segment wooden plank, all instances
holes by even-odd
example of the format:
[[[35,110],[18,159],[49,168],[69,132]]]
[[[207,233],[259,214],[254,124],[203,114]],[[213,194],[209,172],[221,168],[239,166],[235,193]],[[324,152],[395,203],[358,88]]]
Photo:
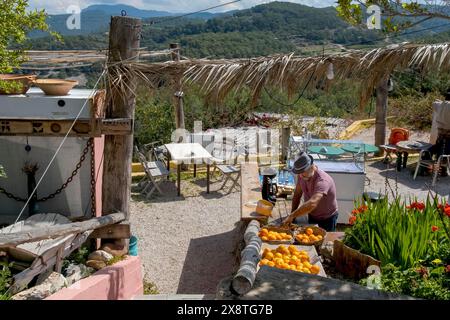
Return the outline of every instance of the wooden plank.
[[[27,269],[17,274],[13,278],[13,283],[10,289],[9,288],[9,293],[14,294],[23,290],[34,277],[47,270],[57,263],[57,254],[61,247],[63,248],[60,255],[63,260],[66,257],[71,253],[82,245],[87,239],[92,231],[86,231],[86,232],[75,235],[66,241],[65,243],[55,247],[48,250],[43,254],[39,257],[35,259],[32,265]]]
[[[259,173],[258,164],[254,162],[251,163],[242,163],[241,166],[241,220],[246,221],[257,220],[263,222],[267,222],[268,218],[264,216],[260,215],[256,213],[256,206],[250,206],[246,204],[255,203],[262,198],[260,183],[259,178]]]
[[[52,136],[56,137],[61,136],[65,136],[71,127],[74,120],[72,119],[56,120],[42,119],[0,119],[0,136],[7,136],[26,135],[31,136]],[[69,136],[94,136],[94,134],[90,120],[82,119],[76,122],[69,134]]]
[[[101,120],[100,124],[101,128],[101,133],[105,135],[129,135],[133,133],[132,129],[133,127],[133,119],[124,118],[122,119],[105,119]]]
[[[92,238],[105,239],[129,239],[131,236],[130,226],[129,223],[122,223],[120,224],[116,224],[100,228],[93,231],[90,237]]]
[[[381,266],[381,262],[368,255],[363,254],[358,251],[347,246],[340,240],[335,240],[334,243],[333,253],[333,257],[335,262],[336,270],[348,277],[358,280],[368,276],[369,275],[367,271],[369,266]]]
[[[119,211],[124,212],[128,220],[129,212],[129,203],[131,196],[131,169],[133,149],[133,134],[128,135],[106,135],[104,145],[104,165],[102,191],[102,203],[103,213],[107,215]],[[117,64],[124,60],[131,62],[138,60],[140,44],[142,24],[141,19],[137,18],[117,16],[111,17],[109,36],[109,48],[108,63],[113,64]],[[108,86],[107,91],[107,97],[110,97],[106,107],[106,116],[112,119],[116,118],[121,119],[125,118],[132,119],[134,115],[136,97],[134,92],[136,87],[136,79],[124,77],[122,86],[130,89],[121,91],[118,86],[112,87]]]
[[[92,230],[105,226],[117,223],[123,221],[126,217],[124,213],[117,213],[109,215],[94,218],[87,221],[53,226],[35,229],[24,232],[19,232],[7,234],[0,234],[0,246],[13,245],[17,245],[28,242],[32,242],[40,240],[56,238],[62,236],[74,233],[80,233],[85,231]]]
[[[272,268],[264,265],[258,272],[252,290],[242,296],[237,296],[230,292],[230,288],[232,277],[227,278],[219,283],[217,292],[216,299],[221,300],[293,300],[297,301],[302,300],[414,300],[414,298],[368,288],[351,282],[346,282],[331,278],[325,278],[320,276],[287,270]],[[321,309],[315,310],[316,314],[321,314]]]

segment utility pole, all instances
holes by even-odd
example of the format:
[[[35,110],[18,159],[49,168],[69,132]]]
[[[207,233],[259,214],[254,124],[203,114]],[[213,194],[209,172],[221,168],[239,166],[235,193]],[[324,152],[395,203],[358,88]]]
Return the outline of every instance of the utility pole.
[[[126,214],[126,220],[129,220],[129,198],[130,200],[132,154],[133,148],[133,127],[130,133],[125,135],[106,135],[104,146],[104,165],[102,195],[102,208],[103,216],[117,212],[122,212]],[[111,20],[109,36],[109,57],[108,64],[118,63],[124,60],[130,61],[137,60],[140,46],[140,35],[142,26],[141,19],[123,16],[113,16]],[[106,107],[106,117],[109,119],[128,119],[132,125],[134,121],[135,101],[134,91],[136,87],[136,83],[135,79],[122,79],[130,89],[120,93],[117,88],[108,86],[107,93],[109,103]]]

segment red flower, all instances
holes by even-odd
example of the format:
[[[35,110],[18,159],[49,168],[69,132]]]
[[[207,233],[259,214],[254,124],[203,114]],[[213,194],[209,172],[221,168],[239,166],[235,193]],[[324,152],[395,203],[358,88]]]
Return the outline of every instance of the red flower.
[[[412,203],[410,204],[412,205],[405,207],[408,209],[416,209],[420,211],[423,211],[425,208],[425,204],[421,202],[414,202]]]
[[[439,230],[440,229],[436,226],[432,226],[431,230],[433,231],[431,232],[435,232]]]
[[[354,225],[354,223],[355,223],[357,219],[356,216],[352,216],[351,218],[350,216],[349,223],[350,225]]]
[[[356,215],[355,216],[361,212],[357,209],[353,209],[355,210],[352,210],[352,215]]]
[[[368,206],[364,205],[359,208],[360,212],[364,212],[368,210]]]
[[[449,218],[450,216],[450,205],[448,208],[447,206],[444,210],[444,212]]]
[[[447,273],[450,273],[450,265],[447,265],[445,269]]]

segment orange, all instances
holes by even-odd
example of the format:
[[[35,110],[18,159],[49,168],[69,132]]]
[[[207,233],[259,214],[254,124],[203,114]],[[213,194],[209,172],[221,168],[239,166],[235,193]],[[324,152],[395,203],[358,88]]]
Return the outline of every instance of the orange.
[[[261,237],[262,241],[267,241],[270,239],[266,236],[263,236]]]
[[[312,235],[314,233],[312,228],[307,228],[306,231],[307,236],[308,235]]]
[[[267,264],[267,266],[274,267],[275,267],[275,263],[273,261],[269,261]]]
[[[322,240],[323,239],[322,235],[317,235],[318,240]]]
[[[273,240],[277,240],[276,236],[272,235],[269,235],[268,238],[268,240],[275,241]]]
[[[283,237],[279,234],[277,234],[276,237],[277,240],[283,240]]]
[[[288,235],[284,232],[283,232],[279,234],[283,237],[286,237]]]
[[[310,269],[312,265],[307,261],[303,262],[304,267],[305,267],[309,269]]]
[[[269,252],[264,255],[264,258],[268,259],[266,260],[272,261],[274,259],[274,255],[273,253],[269,251]]]
[[[316,265],[312,265],[310,269],[311,273],[314,274],[319,274],[320,270],[320,267]]]
[[[289,269],[295,271],[297,271],[296,266],[292,265],[291,265]]]
[[[283,258],[283,255],[279,252],[278,251],[275,255],[276,258]]]
[[[281,246],[278,246],[277,250],[276,248],[277,252],[278,252],[282,253],[285,248],[285,246],[283,245],[279,245]]]
[[[266,235],[270,232],[267,230],[269,229],[263,228],[260,230],[260,234],[261,233],[265,235]]]
[[[270,260],[264,259],[260,261],[260,264],[263,265],[267,265],[269,261]]]

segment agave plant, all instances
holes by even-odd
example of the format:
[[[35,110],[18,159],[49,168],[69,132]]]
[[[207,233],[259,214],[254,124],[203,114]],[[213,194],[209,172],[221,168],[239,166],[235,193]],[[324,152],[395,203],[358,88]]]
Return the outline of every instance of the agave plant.
[[[450,246],[449,220],[445,213],[446,204],[439,203],[437,199],[432,200],[428,199],[425,203],[415,201],[407,205],[397,197],[393,202],[389,203],[387,199],[382,201],[355,209],[349,223],[354,225],[346,231],[344,243],[349,246],[373,257],[381,261],[383,265],[391,263],[403,269],[412,267],[425,257],[436,244]]]

